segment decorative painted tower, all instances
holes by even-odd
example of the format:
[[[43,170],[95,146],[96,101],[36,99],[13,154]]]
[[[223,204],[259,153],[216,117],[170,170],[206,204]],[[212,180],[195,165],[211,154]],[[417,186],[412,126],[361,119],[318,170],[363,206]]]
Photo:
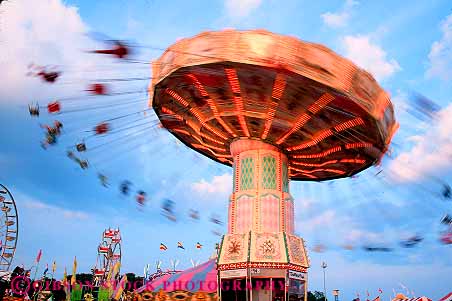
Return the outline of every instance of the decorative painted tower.
[[[295,285],[296,295],[304,296],[306,292],[307,269],[309,264],[303,240],[294,234],[294,208],[293,199],[289,192],[288,159],[277,147],[259,140],[242,138],[233,141],[230,145],[230,149],[233,160],[233,192],[229,201],[229,212],[228,233],[224,237],[221,244],[218,260],[218,267],[220,280],[245,278],[249,286],[253,288],[255,296],[263,296],[252,298],[252,291],[247,298],[266,300],[264,294],[284,296],[288,291],[290,282],[295,282],[291,284],[293,294]],[[258,288],[257,282],[252,279],[260,279],[261,283],[270,282],[271,292]]]
[[[220,300],[225,301],[234,300],[258,300],[262,301],[303,300],[306,296],[308,260],[303,240],[294,234],[294,202],[289,191],[289,180],[302,181],[320,181],[349,177],[379,162],[389,145],[397,126],[389,96],[368,73],[324,46],[261,30],[245,31],[226,30],[214,32],[205,32],[191,38],[180,40],[169,47],[153,65],[152,82],[149,89],[150,103],[165,128],[187,146],[219,163],[233,167],[234,180],[233,191],[229,201],[229,215],[228,232],[222,239],[217,263]]]

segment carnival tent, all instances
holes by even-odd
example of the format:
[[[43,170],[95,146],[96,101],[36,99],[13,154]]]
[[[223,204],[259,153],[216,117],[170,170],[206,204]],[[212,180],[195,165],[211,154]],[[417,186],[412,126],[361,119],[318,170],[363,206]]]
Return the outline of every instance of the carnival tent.
[[[215,293],[217,290],[217,280],[216,259],[212,259],[195,267],[173,274],[162,276],[148,283],[144,286],[138,289],[137,292],[141,293],[145,291],[156,292],[163,291],[167,292],[178,291],[196,292],[201,291],[207,293]]]
[[[397,296],[391,301],[432,301],[432,300],[424,296],[420,297],[409,298],[405,296],[402,294],[397,294]]]
[[[449,293],[440,299],[438,300],[441,301],[452,301],[452,292]]]

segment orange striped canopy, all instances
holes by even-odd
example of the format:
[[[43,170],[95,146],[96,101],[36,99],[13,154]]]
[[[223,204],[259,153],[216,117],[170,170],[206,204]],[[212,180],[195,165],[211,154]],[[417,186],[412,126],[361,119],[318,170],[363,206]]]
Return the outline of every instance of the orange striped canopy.
[[[194,37],[181,40],[168,48],[158,60],[153,63],[153,78],[150,88],[150,104],[155,110],[163,126],[184,143],[202,154],[226,165],[233,165],[229,146],[232,141],[241,137],[256,139],[275,145],[289,157],[289,177],[294,180],[323,180],[350,176],[378,162],[387,150],[397,126],[389,96],[378,84],[370,74],[322,45],[304,42],[294,38],[260,30],[248,31],[227,30],[202,33]]]

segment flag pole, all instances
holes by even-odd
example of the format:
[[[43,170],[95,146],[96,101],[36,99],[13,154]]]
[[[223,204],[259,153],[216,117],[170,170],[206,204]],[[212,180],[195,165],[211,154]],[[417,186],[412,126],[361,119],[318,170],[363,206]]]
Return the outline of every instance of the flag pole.
[[[36,279],[37,274],[39,263],[39,261],[37,261],[35,268],[35,272],[33,278],[33,283]]]

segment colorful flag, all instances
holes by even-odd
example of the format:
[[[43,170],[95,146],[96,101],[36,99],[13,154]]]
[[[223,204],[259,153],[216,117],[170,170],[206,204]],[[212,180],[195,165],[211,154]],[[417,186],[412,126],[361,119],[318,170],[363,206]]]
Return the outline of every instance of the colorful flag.
[[[67,271],[65,266],[64,271],[63,278],[62,282],[63,286],[67,286]]]
[[[120,267],[120,263],[121,262],[117,261],[114,266],[113,268],[112,279],[115,279],[117,274],[118,274]]]
[[[198,242],[197,241],[196,247],[197,249],[201,249],[202,247],[202,245]]]
[[[46,275],[49,269],[48,264],[46,264],[46,267],[43,273],[44,277]]]
[[[55,273],[56,269],[56,261],[54,261],[52,265],[52,273]]]
[[[39,263],[40,260],[42,255],[42,250],[40,249],[36,258],[36,263]]]
[[[76,257],[74,257],[73,268],[73,270],[71,280],[71,285],[75,285],[76,283],[76,276],[77,262]]]
[[[381,288],[378,289],[378,290],[381,295],[383,292]]]
[[[167,250],[167,246],[162,243],[160,245],[160,250],[164,250],[162,251]]]
[[[69,301],[70,299],[70,290],[67,279],[67,271],[65,266],[64,271],[63,279],[62,283],[64,287],[64,290],[66,294],[66,301]]]
[[[112,284],[110,280],[111,280],[113,271],[113,267],[111,263],[107,276],[105,286],[106,288],[110,288]]]
[[[179,241],[177,247],[185,250],[184,246],[182,246],[184,245],[180,242]]]
[[[123,292],[127,282],[127,278],[126,274],[124,274],[117,287],[114,293],[113,294],[113,300],[120,300],[120,298]]]

